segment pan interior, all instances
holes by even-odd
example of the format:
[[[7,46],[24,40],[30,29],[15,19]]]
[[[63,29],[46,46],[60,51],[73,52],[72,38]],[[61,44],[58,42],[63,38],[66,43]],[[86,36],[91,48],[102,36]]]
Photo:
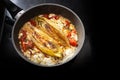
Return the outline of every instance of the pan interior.
[[[12,37],[13,44],[16,50],[21,56],[22,57],[25,59],[26,59],[22,54],[19,44],[18,36],[19,32],[19,31],[25,22],[26,22],[32,18],[40,14],[47,14],[52,13],[57,14],[69,19],[76,27],[76,29],[78,33],[78,37],[79,41],[78,40],[79,45],[77,50],[76,51],[76,56],[77,54],[80,50],[83,44],[85,35],[84,34],[84,30],[83,25],[81,21],[76,14],[67,8],[62,6],[54,5],[38,5],[40,6],[36,6],[29,9],[25,11],[25,13],[20,16],[18,20],[16,20],[16,21],[13,28]]]

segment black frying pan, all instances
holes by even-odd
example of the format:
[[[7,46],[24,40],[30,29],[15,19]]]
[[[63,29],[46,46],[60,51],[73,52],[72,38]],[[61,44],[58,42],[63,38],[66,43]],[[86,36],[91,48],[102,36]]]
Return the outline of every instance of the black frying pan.
[[[76,29],[78,33],[78,47],[76,51],[75,50],[75,55],[71,58],[67,60],[63,63],[56,65],[53,66],[58,66],[68,62],[74,58],[79,52],[80,55],[80,51],[83,45],[85,37],[85,32],[84,27],[80,18],[70,9],[62,5],[57,4],[53,3],[45,3],[34,6],[24,11],[18,7],[16,6],[8,0],[5,0],[5,4],[6,3],[8,7],[7,8],[11,14],[13,18],[15,18],[16,19],[12,30],[12,42],[14,46],[15,49],[20,56],[25,60],[33,64],[40,66],[42,66],[42,65],[34,63],[28,60],[22,53],[20,47],[18,38],[18,34],[20,29],[23,25],[26,22],[35,16],[39,15],[40,14],[54,13],[57,14],[62,15],[64,17],[68,18],[76,27]],[[45,66],[43,67],[47,67],[49,66]]]

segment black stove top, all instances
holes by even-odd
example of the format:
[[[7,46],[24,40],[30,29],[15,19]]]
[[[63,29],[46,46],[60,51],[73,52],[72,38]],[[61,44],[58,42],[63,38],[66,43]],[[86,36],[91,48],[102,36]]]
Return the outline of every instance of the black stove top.
[[[92,41],[92,28],[90,23],[92,23],[91,18],[92,16],[90,10],[87,9],[92,9],[89,7],[83,5],[88,3],[82,2],[85,0],[78,1],[80,0],[24,0],[13,0],[11,1],[20,7],[24,9],[26,9],[33,6],[34,5],[41,3],[47,2],[51,2],[58,3],[70,8],[74,11],[76,12],[83,22],[84,26],[85,26],[86,34],[85,41],[82,50],[80,52],[73,60],[66,64],[58,67],[48,68],[39,67],[29,63],[23,60],[17,53],[14,49],[14,48],[11,42],[11,35],[12,27],[14,23],[14,22],[8,12],[3,6],[2,10],[3,10],[1,14],[3,15],[0,21],[2,25],[2,27],[0,27],[1,32],[0,33],[0,54],[1,52],[0,61],[1,65],[0,66],[5,69],[10,70],[10,71],[14,69],[16,71],[21,71],[21,69],[27,71],[31,73],[34,72],[40,72],[38,71],[45,73],[47,72],[48,74],[52,72],[52,73],[63,72],[76,71],[80,70],[80,72],[91,72],[95,71],[94,57],[95,57],[94,55],[95,53]],[[88,10],[88,14],[86,11]],[[31,70],[32,68],[32,72]]]

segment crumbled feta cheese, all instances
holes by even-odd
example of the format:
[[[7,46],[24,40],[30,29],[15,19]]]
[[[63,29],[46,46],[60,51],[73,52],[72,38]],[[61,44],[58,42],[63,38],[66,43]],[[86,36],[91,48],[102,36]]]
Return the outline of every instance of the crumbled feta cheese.
[[[56,15],[54,14],[49,14],[49,18],[51,18],[52,17]]]
[[[77,42],[78,40],[77,34],[73,33],[71,34],[71,38],[75,39]]]
[[[20,37],[23,36],[23,33],[19,33],[18,39],[22,38]]]

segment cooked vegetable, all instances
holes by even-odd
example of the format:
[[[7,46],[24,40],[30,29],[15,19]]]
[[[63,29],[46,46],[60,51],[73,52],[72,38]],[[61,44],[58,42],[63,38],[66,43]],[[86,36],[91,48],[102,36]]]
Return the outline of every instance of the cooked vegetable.
[[[32,61],[35,62],[42,64],[57,64],[61,62],[64,58],[67,58],[68,54],[74,54],[74,50],[77,48],[78,44],[77,42],[78,40],[77,36],[77,32],[74,25],[67,19],[61,16],[62,15],[50,14],[44,14],[36,16],[35,17],[31,19],[23,25],[24,26],[20,29],[19,34],[18,36],[21,50],[26,57]]]
[[[64,42],[61,44],[65,45],[70,46],[69,43],[68,39],[67,38],[61,30],[60,32],[60,30],[55,23],[54,23],[46,18],[42,18],[42,21],[43,19],[45,23],[46,21],[46,25],[50,27],[48,28],[51,28],[52,31],[51,36],[55,38],[56,39],[61,40],[59,41]],[[50,35],[49,32],[48,34]],[[55,36],[53,35],[56,34]]]
[[[30,38],[33,42],[40,50],[46,54],[53,56],[60,57],[62,57],[61,52],[62,54],[62,51],[60,47],[55,40],[50,37],[45,33],[39,29],[38,29],[35,27],[28,26],[26,23],[24,26],[24,29],[26,29],[28,33]]]
[[[49,49],[43,45],[40,41],[37,40],[37,37],[35,40],[35,37],[34,39],[32,35],[31,38],[33,42],[42,52],[51,56],[62,57],[62,53],[61,55],[62,52],[60,48],[58,49],[60,50],[54,51],[51,49]]]

